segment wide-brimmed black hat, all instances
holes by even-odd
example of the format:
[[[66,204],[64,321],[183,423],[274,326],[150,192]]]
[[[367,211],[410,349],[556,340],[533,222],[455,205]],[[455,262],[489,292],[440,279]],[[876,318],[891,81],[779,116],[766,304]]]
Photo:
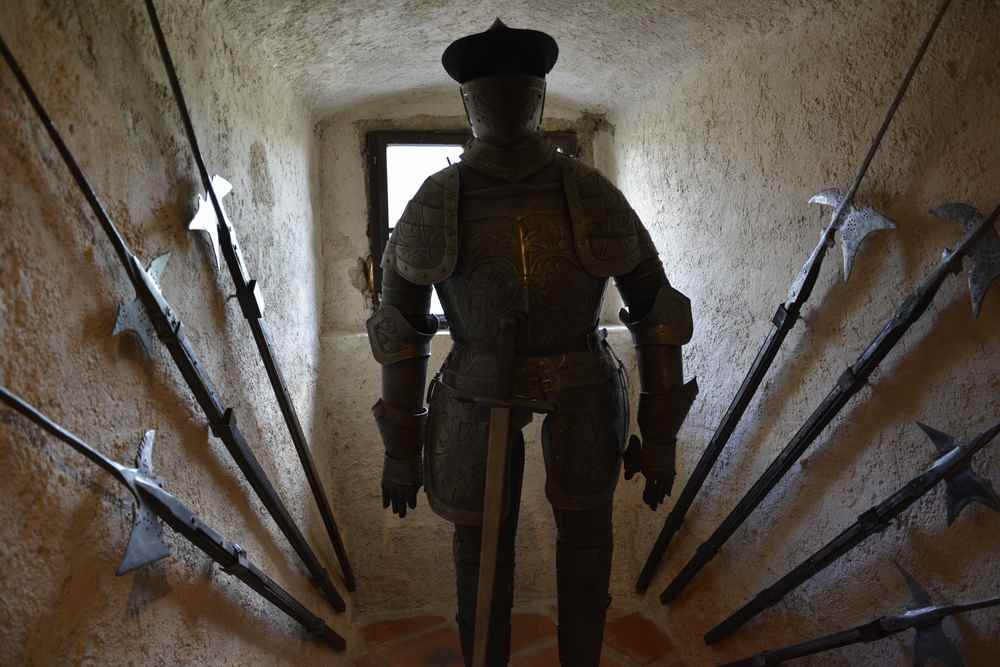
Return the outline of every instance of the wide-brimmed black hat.
[[[442,55],[442,65],[451,77],[461,83],[485,76],[510,75],[529,75],[544,77],[553,67],[558,57],[558,44],[549,34],[534,30],[509,28],[498,18],[487,31],[462,37],[449,45]]]

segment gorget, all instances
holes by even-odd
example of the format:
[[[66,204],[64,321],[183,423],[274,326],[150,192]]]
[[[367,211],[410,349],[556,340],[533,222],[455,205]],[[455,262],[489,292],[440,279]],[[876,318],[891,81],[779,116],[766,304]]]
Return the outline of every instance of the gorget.
[[[462,156],[462,163],[475,171],[495,179],[512,183],[519,182],[541,170],[550,163],[556,154],[555,146],[542,135],[535,134],[524,141],[512,147],[502,148],[474,139],[467,145]]]

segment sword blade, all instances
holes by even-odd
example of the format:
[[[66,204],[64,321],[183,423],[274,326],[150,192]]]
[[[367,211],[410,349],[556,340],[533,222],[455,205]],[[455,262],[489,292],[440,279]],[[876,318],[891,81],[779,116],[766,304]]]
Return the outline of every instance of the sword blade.
[[[510,446],[510,408],[498,407],[491,409],[484,495],[479,569],[478,573],[473,662],[473,667],[485,667],[490,630],[491,611],[494,594],[499,535],[505,508],[504,504]]]

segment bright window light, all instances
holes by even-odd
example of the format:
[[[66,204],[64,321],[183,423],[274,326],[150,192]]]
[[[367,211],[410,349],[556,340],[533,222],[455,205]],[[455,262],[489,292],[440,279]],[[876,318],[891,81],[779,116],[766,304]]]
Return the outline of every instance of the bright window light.
[[[460,160],[464,146],[453,144],[391,144],[386,147],[386,161],[388,214],[390,233],[405,209],[407,203],[416,193],[420,186],[427,177]],[[443,316],[443,310],[435,291],[432,296],[431,313]]]

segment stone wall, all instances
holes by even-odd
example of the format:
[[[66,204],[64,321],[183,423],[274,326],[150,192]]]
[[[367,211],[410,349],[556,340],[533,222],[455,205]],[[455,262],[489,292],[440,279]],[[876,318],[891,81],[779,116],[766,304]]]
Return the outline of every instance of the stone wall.
[[[134,296],[122,267],[5,65],[0,72],[0,381],[109,456],[129,463],[145,429],[157,429],[155,466],[167,489],[197,510],[205,521],[245,547],[253,561],[337,628],[347,632],[347,616],[336,616],[308,583],[305,569],[216,438],[166,352],[157,344],[148,361],[132,338],[110,336],[118,304]],[[5,410],[0,413],[0,562],[0,664],[209,664],[345,663],[239,581],[221,573],[204,555],[168,530],[173,557],[120,579],[114,574],[125,547],[132,514],[130,498],[119,485],[72,450]],[[0,29],[130,246],[144,260],[171,253],[162,289],[184,322],[192,344],[226,404],[233,407],[252,449],[327,566],[338,570],[256,350],[225,271],[216,269],[206,242],[186,229],[200,184],[141,2],[0,3]],[[319,230],[312,215],[318,175],[311,114],[276,76],[224,30],[203,2],[157,3],[210,170],[229,178],[235,191],[225,200],[251,271],[263,284],[276,350],[307,432],[311,432],[319,349]]]
[[[938,599],[965,600],[994,595],[1000,586],[996,565],[1000,517],[981,506],[971,506],[947,529],[942,488],[919,501],[898,523],[820,575],[715,651],[701,648],[700,635],[927,466],[934,449],[914,423],[919,420],[967,440],[1000,419],[1000,286],[994,286],[978,320],[972,317],[965,275],[948,280],[932,307],[778,487],[680,600],[665,610],[656,596],[735,504],[901,302],[961,234],[957,225],[931,217],[929,208],[951,201],[968,201],[988,213],[997,203],[1000,168],[1000,89],[997,85],[1000,12],[994,2],[955,1],[858,195],[858,203],[875,206],[898,222],[898,230],[869,238],[846,285],[840,277],[840,249],[831,250],[815,292],[665,560],[645,602],[672,633],[692,664],[706,664],[841,629],[902,607],[909,597],[891,562],[896,559],[923,580]],[[741,47],[663,82],[640,105],[613,113],[619,184],[652,230],[672,281],[693,299],[697,333],[686,354],[689,371],[698,374],[702,393],[682,434],[679,483],[685,481],[732,398],[770,326],[769,321],[830,214],[806,203],[814,192],[831,186],[847,189],[931,18],[933,2],[896,1],[879,3],[828,3],[797,26]],[[950,633],[960,630],[968,664],[993,664],[1000,647],[997,614],[986,612],[945,623]],[[828,654],[810,665],[910,665],[911,634]],[[623,550],[632,560],[619,566],[637,573],[661,522],[657,518]],[[986,477],[1000,481],[1000,456],[987,449],[974,465]]]

